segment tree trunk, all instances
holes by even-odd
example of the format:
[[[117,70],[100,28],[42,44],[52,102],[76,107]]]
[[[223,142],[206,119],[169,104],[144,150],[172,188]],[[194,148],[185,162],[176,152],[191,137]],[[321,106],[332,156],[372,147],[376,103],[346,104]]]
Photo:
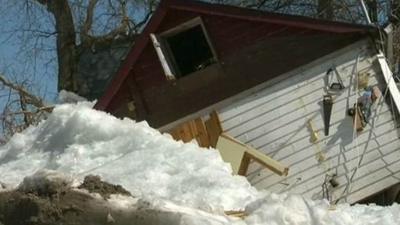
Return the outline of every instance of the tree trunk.
[[[76,48],[76,35],[72,13],[69,5],[68,0],[36,0],[41,4],[47,6],[47,10],[52,13],[56,21],[57,43],[58,67],[59,67],[58,78],[58,89],[59,91],[63,89],[69,91],[75,92],[77,89],[77,82],[75,78],[77,72],[78,56]]]
[[[318,4],[317,8],[318,18],[323,19],[329,20],[333,20],[334,18],[333,1],[334,0],[318,0]]]

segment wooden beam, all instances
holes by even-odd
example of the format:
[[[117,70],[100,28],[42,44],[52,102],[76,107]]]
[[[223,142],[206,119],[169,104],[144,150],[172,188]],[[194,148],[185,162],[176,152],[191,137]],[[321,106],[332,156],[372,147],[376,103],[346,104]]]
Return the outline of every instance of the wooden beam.
[[[269,169],[275,173],[281,176],[287,176],[289,168],[283,165],[279,162],[273,159],[257,150],[253,148],[248,146],[246,153],[246,156],[257,162],[265,167]]]

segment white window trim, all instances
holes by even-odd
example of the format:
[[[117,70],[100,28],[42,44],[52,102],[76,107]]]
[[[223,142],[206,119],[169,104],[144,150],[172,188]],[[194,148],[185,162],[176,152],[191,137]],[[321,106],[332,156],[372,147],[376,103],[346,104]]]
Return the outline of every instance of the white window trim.
[[[167,61],[163,51],[161,48],[161,45],[156,35],[152,33],[150,36],[157,54],[162,66],[164,73],[168,80],[175,79],[175,77],[172,72],[171,68]]]

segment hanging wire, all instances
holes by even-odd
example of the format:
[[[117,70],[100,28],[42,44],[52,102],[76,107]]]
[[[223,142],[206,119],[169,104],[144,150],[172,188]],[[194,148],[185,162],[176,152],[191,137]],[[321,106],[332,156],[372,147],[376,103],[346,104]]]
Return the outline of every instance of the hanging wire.
[[[352,145],[351,147],[352,151],[355,147],[356,148],[358,157],[358,162],[362,161],[361,160],[360,152],[358,144],[357,132],[357,128],[356,126],[357,122],[357,118],[356,114],[358,110],[357,108],[358,106],[358,66],[360,58],[361,53],[360,52],[357,56],[355,66],[353,71],[353,75],[355,80],[354,91],[355,100],[354,109],[354,120],[353,124]],[[355,167],[351,176],[341,194],[333,204],[337,204],[343,197],[346,192],[346,194],[345,198],[347,199],[348,193],[354,177],[357,170],[358,170],[360,163],[357,163],[356,167]]]

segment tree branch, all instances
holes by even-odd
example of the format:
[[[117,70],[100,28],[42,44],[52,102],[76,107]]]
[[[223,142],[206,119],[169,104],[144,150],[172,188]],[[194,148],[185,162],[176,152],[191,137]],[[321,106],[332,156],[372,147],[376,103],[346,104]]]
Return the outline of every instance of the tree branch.
[[[86,18],[81,30],[81,38],[82,42],[85,42],[87,40],[89,32],[92,27],[94,14],[94,10],[98,0],[90,0],[86,11]]]
[[[40,98],[32,94],[21,86],[9,81],[10,80],[6,79],[4,75],[0,74],[0,82],[5,86],[9,87],[9,88],[18,92],[20,96],[22,96],[24,99],[24,104],[31,104],[38,108],[42,108],[46,110],[44,111],[51,112],[51,111],[43,102]]]
[[[116,36],[121,35],[126,35],[126,33],[129,27],[129,18],[127,15],[126,3],[125,0],[122,0],[121,5],[121,17],[122,17],[120,25],[106,34],[101,36],[89,36],[90,40],[94,42],[95,43],[102,43],[112,41]]]
[[[144,25],[145,25],[150,18],[153,13],[154,13],[153,6],[155,2],[154,1],[150,1],[148,5],[148,9],[147,13],[143,19],[143,20],[138,23],[134,24],[133,30],[137,33],[139,33],[139,29]]]

